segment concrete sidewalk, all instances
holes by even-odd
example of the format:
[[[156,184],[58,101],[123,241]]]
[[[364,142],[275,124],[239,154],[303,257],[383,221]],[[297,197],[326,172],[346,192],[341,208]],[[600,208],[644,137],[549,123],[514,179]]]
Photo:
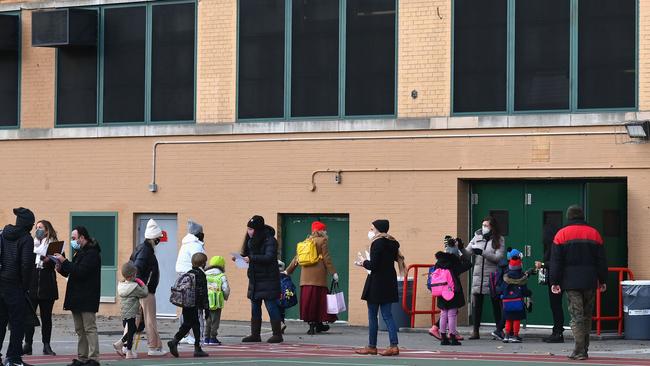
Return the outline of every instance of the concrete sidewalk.
[[[403,329],[399,334],[400,347],[406,349],[431,350],[443,350],[448,352],[509,353],[547,355],[561,355],[570,353],[573,345],[570,331],[565,332],[566,340],[565,344],[545,344],[540,339],[549,334],[551,330],[533,329],[523,329],[521,334],[525,341],[520,344],[507,344],[494,340],[488,335],[493,329],[483,327],[480,340],[464,340],[461,347],[440,346],[437,340],[427,334],[425,329]],[[293,343],[351,346],[364,346],[367,342],[367,328],[342,324],[333,324],[330,331],[312,336],[306,334],[308,328],[304,322],[289,321],[284,337],[286,342]],[[595,356],[635,358],[647,358],[650,354],[650,341],[638,341],[592,337],[590,355]],[[75,355],[77,340],[70,315],[56,315],[54,321],[52,343],[52,347],[57,354]],[[113,353],[112,344],[122,333],[121,319],[114,317],[98,317],[98,327],[100,338],[100,348],[102,353]],[[246,322],[222,321],[219,338],[225,344],[238,344],[243,336],[248,334],[250,325]],[[159,318],[158,327],[166,351],[166,343],[178,329],[178,321]],[[35,332],[34,355],[40,355],[42,348],[39,327]],[[385,347],[388,342],[387,332],[379,332],[379,347]],[[269,322],[264,322],[263,327],[263,338],[267,338],[271,332]],[[147,352],[146,341],[144,336],[138,347],[138,352]],[[460,327],[462,334],[467,336],[470,329],[466,327]],[[3,346],[3,353],[7,350],[8,336]],[[182,347],[189,350],[192,346],[186,345]]]

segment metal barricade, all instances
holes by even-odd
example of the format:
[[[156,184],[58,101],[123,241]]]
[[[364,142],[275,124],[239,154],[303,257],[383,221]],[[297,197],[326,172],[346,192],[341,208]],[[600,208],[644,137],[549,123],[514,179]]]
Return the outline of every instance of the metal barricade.
[[[623,267],[609,267],[607,271],[618,273],[618,314],[615,316],[603,316],[601,313],[601,307],[602,295],[600,291],[596,290],[596,313],[592,319],[596,321],[596,329],[597,335],[601,335],[601,325],[602,321],[618,321],[618,335],[622,335],[623,331],[623,306],[622,287],[621,282],[625,279],[624,276],[626,274],[628,280],[634,280],[633,272],[627,268]]]
[[[408,267],[404,278],[402,300],[402,308],[410,317],[410,325],[412,329],[415,325],[415,315],[426,314],[432,315],[431,316],[432,325],[435,323],[435,314],[440,313],[440,310],[436,308],[436,303],[435,298],[432,298],[431,310],[418,310],[416,307],[416,301],[417,297],[419,268],[426,268],[428,274],[428,269],[434,265],[432,264],[413,264]],[[407,300],[408,288],[408,283],[409,275],[412,269],[414,270],[413,279],[413,287],[411,295],[411,305],[409,309]]]

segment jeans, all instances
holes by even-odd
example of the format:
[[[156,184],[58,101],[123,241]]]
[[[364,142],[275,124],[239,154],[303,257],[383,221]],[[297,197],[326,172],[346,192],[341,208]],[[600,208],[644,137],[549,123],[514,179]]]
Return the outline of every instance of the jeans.
[[[22,342],[24,334],[25,313],[27,304],[24,291],[19,287],[3,287],[0,290],[0,323],[4,323],[6,318],[11,329],[10,336],[10,342],[7,350],[6,359],[14,363],[22,364]]]
[[[263,300],[269,315],[271,321],[277,320],[281,320],[280,310],[278,306],[278,301],[276,300],[258,299],[260,300],[251,300],[251,313],[252,319],[262,319],[262,311],[261,306]]]
[[[218,309],[214,310],[205,310],[209,312],[209,318],[206,322],[205,335],[206,338],[216,338],[218,335],[218,331],[220,324],[222,309]]]
[[[368,308],[369,330],[369,346],[375,348],[377,345],[378,321],[378,313],[381,308],[382,317],[386,324],[389,335],[390,346],[397,346],[398,342],[397,329],[392,314],[391,303],[378,304],[372,303],[367,303]]]

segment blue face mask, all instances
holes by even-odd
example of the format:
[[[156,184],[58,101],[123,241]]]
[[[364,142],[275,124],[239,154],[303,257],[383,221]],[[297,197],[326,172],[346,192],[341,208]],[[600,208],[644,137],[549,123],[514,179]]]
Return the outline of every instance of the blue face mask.
[[[78,240],[72,240],[70,243],[73,250],[80,250],[81,248],[80,244],[76,241]]]
[[[35,233],[35,237],[40,240],[43,240],[41,239],[45,238],[45,230],[40,228],[38,229],[37,229]]]

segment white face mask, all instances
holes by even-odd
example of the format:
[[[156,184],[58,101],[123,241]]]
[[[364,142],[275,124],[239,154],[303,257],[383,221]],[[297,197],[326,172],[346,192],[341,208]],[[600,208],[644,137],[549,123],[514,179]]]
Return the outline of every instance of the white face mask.
[[[483,235],[487,235],[486,234],[490,233],[490,228],[487,226],[482,226],[482,230],[481,230]]]
[[[375,237],[375,234],[372,230],[368,232],[368,239],[371,240]]]

